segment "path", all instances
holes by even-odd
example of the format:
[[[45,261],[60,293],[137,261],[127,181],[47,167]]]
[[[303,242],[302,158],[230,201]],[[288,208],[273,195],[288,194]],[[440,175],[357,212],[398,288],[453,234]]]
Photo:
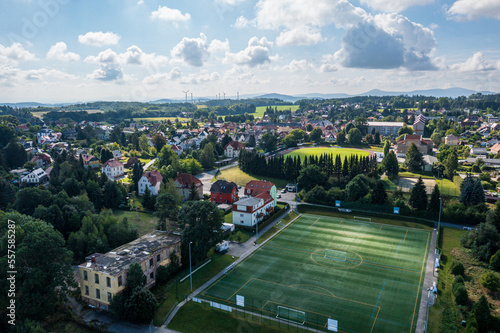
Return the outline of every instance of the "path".
[[[203,193],[206,194],[210,194],[210,189],[212,181],[212,179],[216,174],[218,169],[214,169],[197,175],[195,177],[199,179],[203,184]],[[237,162],[233,163],[219,168],[219,170],[222,170],[236,166],[237,166]]]
[[[144,171],[148,170],[148,168],[156,162],[157,158],[155,158],[153,159],[146,164],[143,168]]]
[[[434,277],[434,254],[436,246],[437,235],[437,231],[435,228],[432,233],[431,243],[430,244],[425,273],[424,283],[423,285],[417,323],[416,329],[416,333],[421,333],[425,332],[425,328],[427,316],[428,290],[428,289],[433,287],[433,282],[437,282],[437,273]]]
[[[179,309],[194,297],[203,291],[225,274],[225,270],[223,270],[188,296],[187,299],[178,304],[174,309],[167,319],[162,327],[166,327],[175,316]],[[252,239],[246,242],[252,244],[232,265],[235,267],[246,258],[259,248],[265,244],[273,238],[271,237],[265,241],[261,244],[253,245]],[[271,223],[269,226],[273,225],[279,221],[291,211],[289,210],[284,212],[280,218],[275,220],[275,222]],[[289,222],[285,227],[294,222],[300,215],[295,219]]]

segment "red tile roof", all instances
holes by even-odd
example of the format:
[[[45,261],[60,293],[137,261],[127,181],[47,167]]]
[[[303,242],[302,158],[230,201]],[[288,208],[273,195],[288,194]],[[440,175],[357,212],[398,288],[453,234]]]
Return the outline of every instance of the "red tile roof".
[[[143,174],[143,176],[147,178],[150,184],[154,186],[158,183],[160,183],[163,179],[163,178],[159,171],[155,170],[151,171],[148,171]]]
[[[228,146],[232,146],[234,149],[238,150],[243,148],[244,149],[245,147],[243,143],[236,141],[232,141],[228,143],[224,148],[225,149],[227,149]]]
[[[124,165],[120,162],[116,160],[112,159],[113,160],[109,160],[102,165],[102,168],[106,168],[108,165],[112,168],[123,166]]]
[[[266,181],[260,180],[262,181],[255,180],[251,180],[245,187],[245,195],[251,194],[249,195],[254,196],[256,196],[264,192],[270,193],[272,187],[275,186],[272,182]]]
[[[84,163],[88,163],[94,159],[96,158],[92,155],[88,154],[83,154],[81,155],[82,157],[82,161],[83,159]]]
[[[176,181],[183,187],[190,187],[193,182],[197,187],[198,187],[203,185],[201,181],[197,178],[190,174],[182,173],[178,173],[177,176],[174,181]]]

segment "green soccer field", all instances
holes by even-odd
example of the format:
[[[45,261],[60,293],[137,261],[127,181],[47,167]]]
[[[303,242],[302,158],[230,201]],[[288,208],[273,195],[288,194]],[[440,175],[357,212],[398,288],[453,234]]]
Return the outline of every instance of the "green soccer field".
[[[259,314],[280,318],[325,331],[328,318],[337,320],[339,332],[415,332],[420,297],[425,271],[425,266],[431,234],[430,230],[416,229],[362,222],[345,219],[312,215],[304,215],[201,293],[201,298],[227,305],[236,306],[236,295],[244,296],[246,310]]]

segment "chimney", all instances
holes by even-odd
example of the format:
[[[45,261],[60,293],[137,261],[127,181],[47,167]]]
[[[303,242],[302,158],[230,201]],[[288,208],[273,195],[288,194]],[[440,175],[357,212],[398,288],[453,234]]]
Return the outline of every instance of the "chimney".
[[[91,257],[91,262],[94,263],[96,262],[96,257],[94,256]]]

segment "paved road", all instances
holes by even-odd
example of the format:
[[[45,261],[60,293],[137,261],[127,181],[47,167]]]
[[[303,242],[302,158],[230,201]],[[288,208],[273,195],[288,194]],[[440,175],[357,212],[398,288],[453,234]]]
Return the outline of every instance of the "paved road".
[[[206,194],[210,194],[210,189],[212,181],[212,179],[215,175],[217,173],[217,169],[209,171],[196,175],[195,177],[199,179],[203,184],[203,193]],[[234,163],[221,167],[220,170],[222,170],[233,167],[239,165],[235,161]]]
[[[154,159],[153,159],[144,166],[143,169],[145,171],[156,162],[157,158],[156,158]]]
[[[437,282],[437,274],[434,274],[435,268],[434,263],[434,253],[436,246],[437,230],[433,229],[432,235],[427,261],[424,282],[422,290],[421,299],[418,315],[417,325],[416,329],[416,333],[421,333],[425,332],[425,327],[427,316],[428,290],[433,287],[433,282]]]

